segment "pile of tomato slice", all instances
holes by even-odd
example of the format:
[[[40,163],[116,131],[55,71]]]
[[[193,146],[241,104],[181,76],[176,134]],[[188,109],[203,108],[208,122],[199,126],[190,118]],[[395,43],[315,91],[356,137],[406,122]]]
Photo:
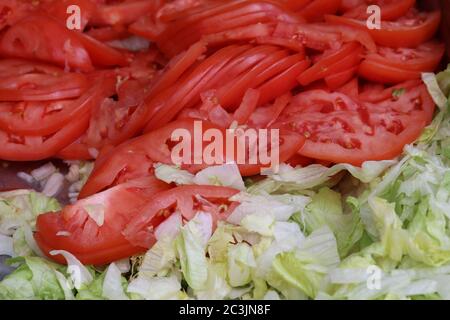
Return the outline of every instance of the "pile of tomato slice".
[[[177,128],[193,132],[195,121],[202,121],[203,127],[223,132],[230,127],[253,129],[280,129],[280,161],[294,165],[347,163],[359,166],[365,161],[392,159],[401,154],[404,146],[416,140],[425,126],[432,120],[435,106],[420,79],[422,72],[435,71],[446,49],[435,37],[440,21],[440,13],[419,11],[414,0],[59,0],[3,0],[0,7],[0,160],[29,161],[57,158],[68,160],[95,160],[95,168],[80,194],[80,200],[59,212],[41,215],[37,222],[36,241],[46,254],[55,249],[69,250],[86,264],[104,264],[145,251],[155,242],[154,230],[168,218],[180,213],[183,221],[191,220],[197,211],[209,212],[214,221],[226,218],[236,205],[228,199],[239,191],[222,187],[176,186],[157,181],[154,175],[154,165],[158,163],[172,164],[170,137]],[[378,5],[381,9],[380,28],[367,28],[368,5]],[[264,165],[254,163],[238,165],[242,176],[258,175]],[[193,173],[208,167],[207,163],[181,166]],[[101,222],[93,220],[91,212],[100,205],[104,218]],[[78,28],[73,28],[73,21],[79,21]]]

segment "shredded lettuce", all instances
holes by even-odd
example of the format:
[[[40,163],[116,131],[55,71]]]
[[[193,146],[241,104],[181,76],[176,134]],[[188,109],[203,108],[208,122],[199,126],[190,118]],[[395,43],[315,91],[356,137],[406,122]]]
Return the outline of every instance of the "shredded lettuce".
[[[58,266],[44,259],[37,257],[27,257],[23,258],[14,258],[8,262],[13,265],[18,265],[16,270],[4,278],[0,283],[0,299],[4,300],[19,299],[39,299],[48,300],[65,299],[69,293],[70,289],[62,287],[60,283],[63,282],[64,274],[58,271]]]
[[[32,234],[35,228],[35,222],[38,215],[42,213],[51,212],[59,210],[60,206],[57,200],[36,192],[29,190],[17,190],[13,191],[0,193],[0,234],[1,238],[0,249],[0,255],[19,256],[25,256],[42,255],[38,247],[35,243]]]

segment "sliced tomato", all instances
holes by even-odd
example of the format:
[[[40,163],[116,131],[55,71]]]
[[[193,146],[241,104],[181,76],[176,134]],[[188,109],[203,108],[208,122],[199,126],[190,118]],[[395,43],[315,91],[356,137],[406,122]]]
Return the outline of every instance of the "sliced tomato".
[[[411,90],[416,87],[420,86],[422,82],[421,80],[411,80],[399,84],[394,86],[387,87],[381,84],[372,84],[374,83],[365,84],[359,93],[358,98],[363,101],[374,103],[386,100],[392,99],[396,100],[400,94],[404,93],[405,90]]]
[[[238,109],[234,112],[234,119],[239,125],[243,125],[246,124],[259,103],[260,94],[259,90],[249,89],[244,96],[241,104]]]
[[[282,6],[275,2],[261,1],[235,1],[231,2],[207,2],[198,7],[184,11],[182,15],[178,15],[174,20],[167,21],[163,32],[159,34],[156,40],[161,50],[170,56],[175,55],[199,40],[202,36],[224,32],[233,29],[261,23],[267,23],[280,21],[297,22],[302,21],[302,19],[285,10]],[[222,21],[222,23],[217,23],[217,21]]]
[[[295,51],[301,54],[305,57],[306,57],[305,53],[305,49],[304,45],[297,40],[295,39],[287,39],[279,38],[271,36],[266,36],[268,37],[260,37],[256,38],[256,43],[264,45],[274,45],[287,48],[293,51]]]
[[[2,2],[0,5],[0,31],[6,27],[11,26],[21,20],[28,15],[34,12],[38,7],[28,0],[2,0]]]
[[[395,21],[382,21],[381,25],[381,29],[370,29],[368,30],[377,44],[385,46],[397,48],[408,47],[414,48],[431,39],[435,34],[438,29],[441,19],[441,15],[439,11],[431,12],[418,12],[412,9],[407,15]],[[347,25],[357,28],[367,30],[366,21],[362,21],[350,18],[337,16],[327,15],[325,18],[327,22]]]
[[[375,61],[367,60],[362,62],[359,68],[358,73],[361,77],[372,81],[381,83],[394,84],[409,80],[415,79],[419,79],[421,76],[421,72],[417,71],[404,69],[395,67],[377,62]]]
[[[248,41],[253,40],[259,38],[269,37],[273,31],[273,26],[266,24],[259,23],[246,26],[242,26],[217,33],[211,34],[206,35],[201,39],[210,45],[221,45],[229,43],[236,41]]]
[[[172,136],[180,130],[192,137],[192,141],[182,141],[194,149],[194,146],[190,145],[194,140],[199,140],[196,145],[198,151],[192,152],[187,164],[183,158],[181,163],[175,163],[190,171],[195,172],[214,164],[218,165],[232,161],[237,162],[242,175],[249,176],[258,174],[269,165],[260,163],[259,158],[252,164],[250,159],[249,148],[254,146],[245,146],[244,163],[239,163],[238,159],[239,153],[237,149],[236,137],[231,133],[230,139],[234,139],[234,149],[231,155],[224,149],[214,157],[215,163],[208,163],[203,157],[203,151],[212,143],[203,139],[203,133],[210,129],[222,136],[224,140],[222,147],[226,148],[227,130],[209,122],[190,119],[184,119],[173,122],[162,128],[127,142],[110,151],[107,156],[102,157],[101,162],[97,161],[96,165],[90,177],[80,193],[80,197],[85,197],[109,187],[115,184],[139,177],[153,174],[153,163],[175,164],[173,155],[180,156],[172,150],[178,143]],[[305,139],[297,134],[282,130],[279,134],[279,159],[280,163],[288,159],[300,149]],[[271,155],[270,137],[266,138],[267,150]]]
[[[325,81],[328,87],[332,90],[336,90],[340,88],[349,82],[354,77],[358,70],[358,67],[354,67],[347,70],[342,71],[325,77]]]
[[[163,1],[159,0],[154,0],[150,1],[146,0],[135,0],[133,1],[124,1],[120,3],[114,3],[110,4],[98,5],[92,19],[91,23],[96,26],[128,25],[133,23],[144,14],[155,14],[161,6]]]
[[[344,94],[350,97],[355,99],[359,99],[360,98],[359,87],[359,82],[357,77],[354,78],[346,83],[336,90],[336,91]]]
[[[77,6],[80,10],[80,29],[77,31],[83,31],[91,20],[93,16],[96,9],[96,4],[91,0],[39,0],[39,8],[45,11],[48,15],[57,20],[65,26],[67,23],[70,16],[74,13],[67,10],[72,6]]]
[[[308,5],[309,3],[313,1],[314,0],[279,0],[277,1],[282,3],[290,9],[294,11],[298,11],[302,9]]]
[[[425,43],[414,49],[406,48],[396,48],[380,47],[377,54],[368,54],[362,63],[359,70],[359,74],[366,79],[383,83],[396,83],[408,80],[416,79],[420,78],[422,72],[431,72],[435,70],[439,64],[445,52],[445,47],[442,43],[433,42]]]
[[[359,65],[362,58],[362,47],[356,41],[345,45],[338,50],[333,50],[324,54],[315,64],[300,75],[297,79],[304,86],[339,72],[345,71]]]
[[[0,69],[2,72],[2,77],[0,80],[0,101],[44,101],[74,98],[78,97],[87,89],[87,77],[81,74],[65,72],[61,69],[43,64],[35,63],[24,60],[16,59],[4,59],[0,61]]]
[[[156,193],[169,189],[168,185],[152,177],[147,177],[126,183],[79,201],[73,205],[66,206],[61,212],[41,214],[37,220],[35,238],[42,251],[51,259],[61,263],[65,263],[63,256],[53,256],[49,253],[53,250],[66,250],[75,255],[83,264],[92,265],[102,265],[146,251],[144,247],[132,245],[125,238],[122,233],[128,223],[136,217],[149,198]]]
[[[122,26],[118,25],[120,26],[111,26],[95,28],[91,28],[85,33],[89,36],[99,41],[104,42],[124,39],[128,37],[130,37],[130,33],[128,31],[126,27]]]
[[[411,8],[413,8],[416,2],[415,0],[361,0],[350,0],[355,2],[352,6],[346,9],[343,16],[356,19],[364,20],[370,17],[367,11],[368,6],[372,5],[376,5],[380,7],[381,11],[381,19],[387,21],[391,20],[395,20],[401,17],[407,13]]]
[[[307,69],[310,65],[310,60],[302,60],[304,61],[299,61],[291,66],[290,68],[265,83],[258,88],[261,94],[260,93],[259,105],[263,105],[270,102],[275,99],[289,92],[296,87],[298,83],[297,80],[298,76]]]
[[[126,131],[132,123],[130,122],[139,110],[145,98],[149,93],[149,88],[152,85],[156,72],[157,65],[155,61],[157,57],[155,52],[139,53],[129,67],[115,70],[111,75],[118,79],[112,96],[106,99],[93,110],[88,130],[81,141],[88,148],[95,148],[99,150],[108,145],[116,145],[133,136],[137,131],[129,135]]]
[[[55,20],[49,17],[41,15],[34,15],[25,18],[7,30],[0,38],[0,55],[7,57],[34,59],[54,63],[63,67],[67,67],[84,71],[93,71],[92,62],[88,52],[80,40],[76,37],[76,33],[71,32],[62,26]]]
[[[331,44],[331,42],[328,48],[335,49],[335,46],[339,47],[341,42],[345,43],[358,42],[369,52],[374,53],[377,51],[377,45],[368,31],[354,28],[348,26],[328,23],[317,23],[315,24],[310,24],[310,27],[318,32],[322,32],[328,34],[336,33],[340,34],[341,39],[337,43]]]
[[[82,137],[57,153],[56,158],[62,159],[65,160],[81,160],[88,161],[92,160],[96,157],[95,156],[90,149],[86,144],[82,142]]]
[[[106,78],[90,88],[81,96],[77,99],[69,100],[62,100],[47,102],[0,102],[0,128],[12,134],[20,135],[39,136],[46,136],[55,133],[72,121],[76,118],[88,114],[102,102],[102,100],[109,96],[114,89],[115,79]]]
[[[75,33],[75,34],[80,42],[89,53],[90,58],[95,65],[104,67],[119,66],[127,66],[131,62],[131,58],[125,54],[95,39],[86,34],[82,33]]]
[[[322,21],[325,14],[335,14],[338,10],[341,4],[341,0],[314,0],[299,12],[301,16],[305,18],[308,21]]]
[[[274,105],[264,106],[256,109],[252,114],[249,120],[250,127],[259,128],[267,128],[276,121],[287,105],[288,105],[292,98],[292,94],[288,93],[277,98],[273,104]]]
[[[342,35],[335,30],[323,30],[316,28],[313,24],[299,23],[293,23],[279,22],[276,27],[273,36],[277,38],[288,39],[292,41],[297,41],[299,44],[311,49],[322,51],[333,48],[339,48],[342,42]]]
[[[79,138],[87,128],[89,121],[89,112],[77,118],[76,121],[70,122],[60,130],[51,135],[45,136],[23,136],[11,134],[0,130],[0,142],[3,146],[0,150],[0,159],[12,161],[34,161],[46,159],[53,157],[61,150]]]
[[[149,122],[146,128],[147,132],[153,129],[163,126],[176,117],[178,113],[184,109],[197,105],[200,101],[200,93],[213,89],[218,88],[217,94],[220,104],[226,109],[236,109],[246,91],[263,83],[280,72],[280,68],[289,68],[292,64],[282,59],[288,56],[288,51],[269,46],[263,46],[260,51],[249,46],[235,46],[231,45],[218,51],[203,61],[194,69],[189,72],[175,87],[169,88],[155,97],[150,97],[149,108],[152,112],[149,116]],[[238,60],[242,64],[235,64]]]
[[[315,161],[316,160],[306,157],[299,155],[301,154],[297,154],[295,155],[286,162],[293,167],[302,166],[300,167],[305,167],[310,165],[314,163]]]
[[[148,248],[152,246],[155,241],[153,228],[158,220],[164,219],[175,212],[179,212],[185,220],[191,220],[197,212],[202,212],[211,215],[213,223],[227,218],[237,204],[228,200],[240,191],[231,188],[212,186],[182,186],[170,190],[161,192],[150,199],[147,206],[142,209],[140,214],[130,221],[123,232],[126,239],[136,246]]]
[[[342,0],[340,5],[339,12],[343,13],[352,9],[359,6],[364,4],[365,0]]]
[[[308,140],[300,151],[301,155],[315,159],[330,161],[334,163],[347,163],[360,166],[364,161],[393,159],[401,153],[405,145],[414,142],[420,135],[423,129],[432,119],[435,106],[424,85],[420,85],[403,92],[396,100],[390,99],[375,104],[359,103],[345,95],[340,93],[328,93],[320,90],[310,91],[298,95],[284,111],[277,125],[283,127],[287,127],[305,136]]]

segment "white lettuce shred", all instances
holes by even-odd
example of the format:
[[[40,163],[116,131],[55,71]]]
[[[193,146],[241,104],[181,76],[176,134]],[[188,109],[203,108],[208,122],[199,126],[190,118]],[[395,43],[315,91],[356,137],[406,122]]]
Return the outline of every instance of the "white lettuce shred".
[[[209,167],[201,171],[194,175],[177,167],[163,164],[155,164],[155,174],[157,178],[167,183],[174,183],[178,185],[187,185],[191,184],[202,185],[211,185],[228,187],[243,191],[245,190],[245,185],[242,177],[239,171],[238,166],[234,163],[231,163],[222,165]]]
[[[42,213],[51,212],[59,210],[60,206],[57,200],[31,190],[14,190],[16,191],[0,192],[0,234],[1,238],[0,249],[0,255],[17,256],[30,256],[37,255],[42,256],[40,251],[34,240],[33,233],[35,229],[35,222],[38,215]]]

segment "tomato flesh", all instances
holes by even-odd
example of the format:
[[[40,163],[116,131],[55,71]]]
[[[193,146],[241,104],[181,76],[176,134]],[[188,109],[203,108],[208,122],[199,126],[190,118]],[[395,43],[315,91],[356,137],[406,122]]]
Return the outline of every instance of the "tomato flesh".
[[[276,126],[285,127],[304,135],[307,139],[305,146],[301,149],[300,154],[310,158],[330,161],[334,163],[347,163],[359,166],[364,162],[370,160],[391,160],[402,153],[404,145],[414,142],[420,135],[424,127],[431,121],[434,111],[434,104],[423,84],[407,90],[396,100],[392,98],[376,103],[360,103],[341,93],[329,93],[318,90],[308,91],[297,96],[285,110]]]

